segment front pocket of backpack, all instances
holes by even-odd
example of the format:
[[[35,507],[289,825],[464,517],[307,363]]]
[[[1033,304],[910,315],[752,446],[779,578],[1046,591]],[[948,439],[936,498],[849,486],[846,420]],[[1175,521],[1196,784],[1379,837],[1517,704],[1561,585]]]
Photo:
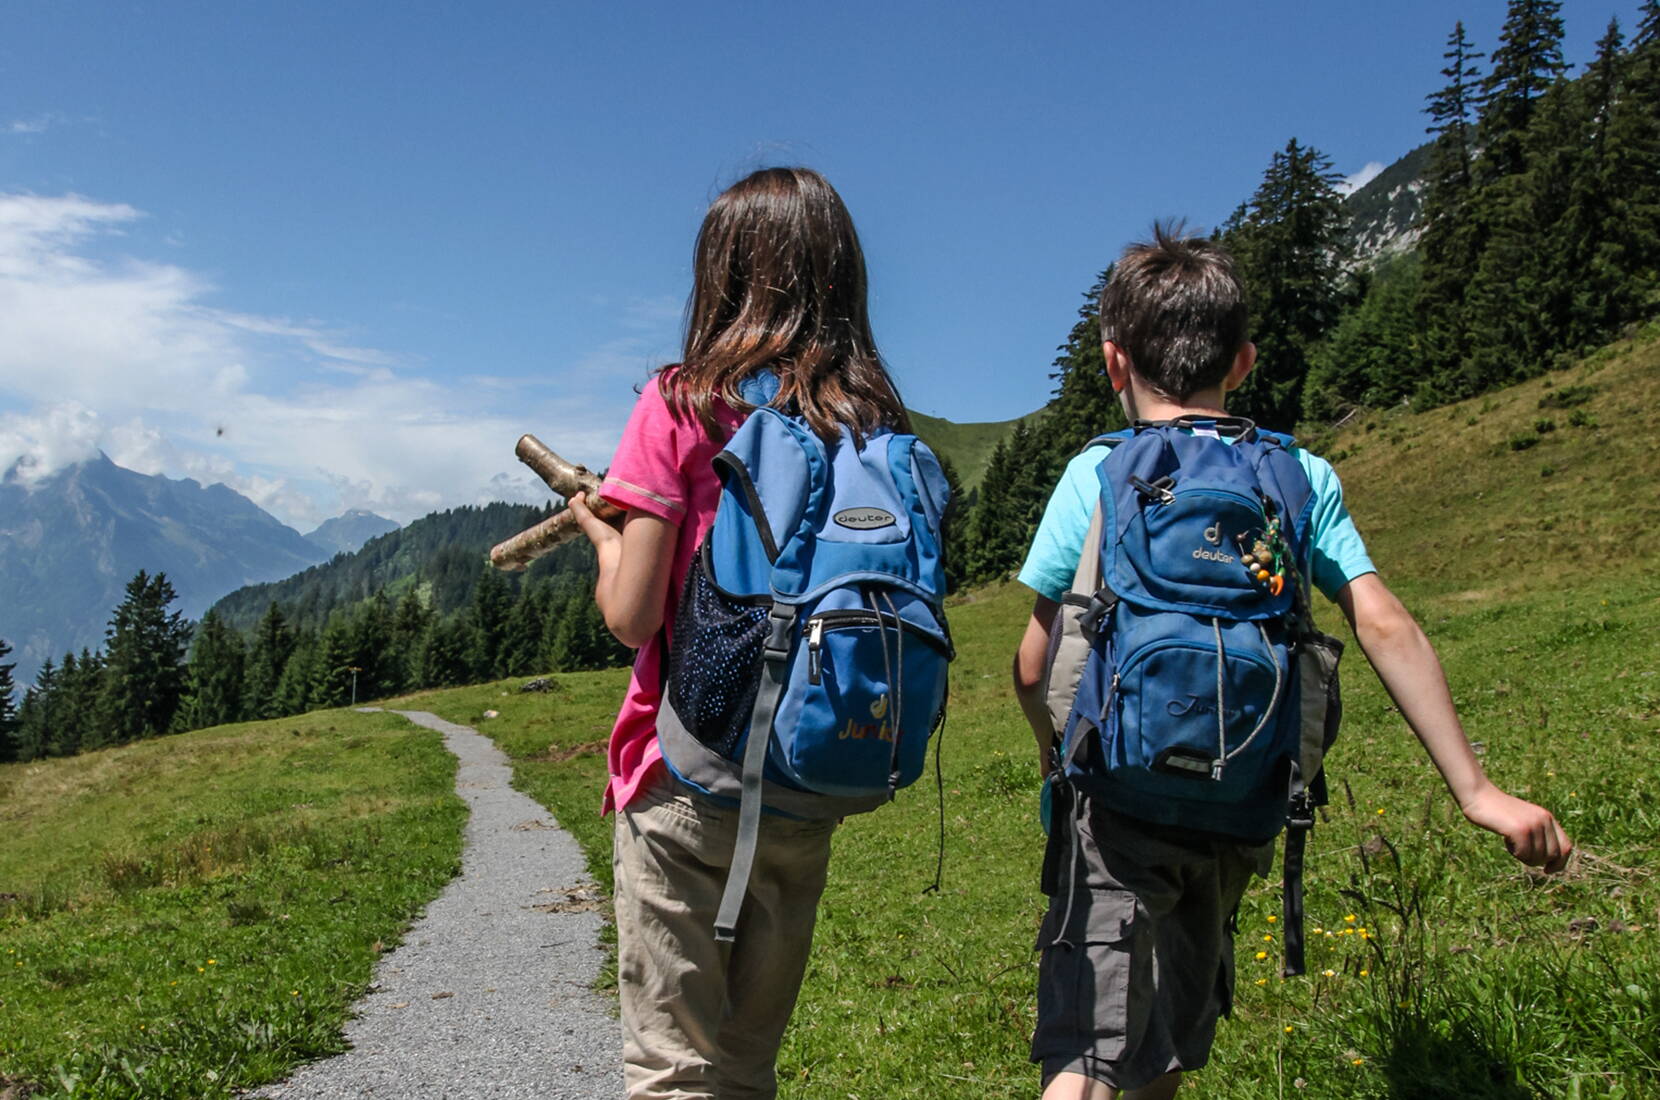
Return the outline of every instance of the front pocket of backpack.
[[[875,794],[913,783],[923,770],[928,740],[939,715],[945,691],[947,655],[945,640],[912,623],[869,611],[835,610],[809,617],[790,672],[791,688],[775,721],[771,763],[792,784],[825,794],[856,797]]]
[[[1273,661],[1242,646],[1218,648],[1192,640],[1153,643],[1130,655],[1121,668],[1113,705],[1116,709],[1118,750],[1112,763],[1144,773],[1138,783],[1178,798],[1230,802],[1248,797],[1283,750],[1277,743],[1278,721],[1263,719],[1270,706],[1277,708],[1286,689],[1283,674],[1277,677]],[[1211,770],[1218,759],[1225,760],[1220,779]]]

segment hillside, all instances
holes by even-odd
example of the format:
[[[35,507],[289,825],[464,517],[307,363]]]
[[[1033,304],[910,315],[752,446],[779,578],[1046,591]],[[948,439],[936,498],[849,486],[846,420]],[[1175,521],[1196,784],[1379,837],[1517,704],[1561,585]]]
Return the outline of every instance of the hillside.
[[[1345,209],[1350,219],[1349,236],[1357,261],[1364,264],[1411,249],[1416,244],[1418,233],[1415,223],[1421,208],[1423,190],[1422,177],[1427,168],[1431,145],[1425,144],[1412,150],[1392,163],[1377,176],[1345,199]]]
[[[1042,416],[1045,410],[1039,409],[1025,417],[999,422],[981,422],[959,423],[926,415],[912,410],[910,414],[915,431],[936,453],[952,462],[965,491],[979,487],[992,452],[998,442],[1010,433],[1021,419],[1030,420]]]
[[[528,506],[497,502],[482,506],[466,506],[430,514],[401,528],[371,539],[359,549],[278,581],[245,587],[227,595],[213,606],[219,615],[232,629],[249,630],[273,601],[283,606],[292,624],[319,629],[336,609],[349,607],[383,589],[393,598],[417,585],[425,585],[430,608],[443,615],[469,602],[491,546],[545,518],[547,511]],[[547,576],[571,567],[584,567],[590,556],[584,543],[573,543],[537,561],[525,576]]]

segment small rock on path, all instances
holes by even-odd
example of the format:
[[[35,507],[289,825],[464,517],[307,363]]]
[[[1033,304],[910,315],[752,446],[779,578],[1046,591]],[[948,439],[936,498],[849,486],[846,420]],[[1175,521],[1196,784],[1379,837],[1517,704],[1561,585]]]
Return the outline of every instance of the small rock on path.
[[[598,944],[602,906],[576,842],[538,804],[510,787],[511,769],[497,746],[474,730],[420,711],[396,711],[411,721],[443,733],[446,745],[459,759],[456,789],[470,807],[461,872],[409,930],[401,947],[379,960],[370,993],[353,1008],[357,1016],[345,1028],[351,1051],[302,1067],[289,1079],[248,1094],[269,1100],[335,1100],[345,1097],[451,1100],[596,1100],[621,1096],[620,1031],[611,1002],[590,988],[605,956]]]

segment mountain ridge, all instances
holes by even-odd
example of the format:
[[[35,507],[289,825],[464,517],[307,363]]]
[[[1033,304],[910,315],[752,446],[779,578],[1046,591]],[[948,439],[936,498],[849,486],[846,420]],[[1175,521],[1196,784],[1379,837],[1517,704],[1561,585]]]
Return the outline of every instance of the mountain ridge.
[[[328,557],[301,535],[228,486],[143,474],[120,466],[101,453],[27,484],[15,466],[0,481],[0,635],[13,645],[19,683],[31,680],[42,662],[68,651],[100,647],[111,611],[122,600],[125,584],[140,570],[166,574],[179,596],[175,609],[194,619],[224,593],[253,582],[288,575]]]

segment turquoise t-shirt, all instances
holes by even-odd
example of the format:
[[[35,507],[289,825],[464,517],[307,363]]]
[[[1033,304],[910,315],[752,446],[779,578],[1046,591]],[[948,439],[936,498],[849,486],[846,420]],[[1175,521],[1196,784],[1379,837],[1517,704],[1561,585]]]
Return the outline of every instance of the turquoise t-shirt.
[[[1072,584],[1100,490],[1096,469],[1109,452],[1107,445],[1090,446],[1070,461],[1051,496],[1018,579],[1040,595],[1058,602]],[[1299,447],[1290,450],[1308,476],[1314,493],[1311,519],[1312,577],[1315,586],[1330,599],[1358,576],[1377,571],[1344,504],[1340,481],[1329,463]]]

